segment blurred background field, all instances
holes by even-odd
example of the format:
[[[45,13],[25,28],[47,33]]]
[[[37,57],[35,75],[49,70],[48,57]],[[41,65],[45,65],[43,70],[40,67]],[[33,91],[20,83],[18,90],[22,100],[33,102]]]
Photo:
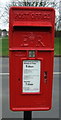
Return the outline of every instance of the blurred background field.
[[[61,43],[61,37],[57,37],[55,38],[54,51],[54,55],[61,55],[61,49],[60,51]]]
[[[9,40],[8,41],[8,36],[0,38],[0,56],[9,56],[9,49],[7,48],[9,48],[8,44]],[[55,37],[55,41],[53,42],[55,42],[54,47],[54,55],[61,55],[61,49],[60,51],[61,41],[61,37]]]
[[[8,36],[0,38],[0,56],[8,56],[9,55],[8,44]]]

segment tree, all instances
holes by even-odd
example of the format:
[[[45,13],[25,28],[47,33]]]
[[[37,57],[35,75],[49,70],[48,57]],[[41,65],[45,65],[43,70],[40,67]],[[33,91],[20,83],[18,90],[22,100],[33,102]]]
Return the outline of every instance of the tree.
[[[61,0],[59,2],[59,17],[58,22],[59,22],[58,26],[58,30],[61,30]]]
[[[1,25],[1,21],[2,13],[2,8],[0,3],[0,23]]]

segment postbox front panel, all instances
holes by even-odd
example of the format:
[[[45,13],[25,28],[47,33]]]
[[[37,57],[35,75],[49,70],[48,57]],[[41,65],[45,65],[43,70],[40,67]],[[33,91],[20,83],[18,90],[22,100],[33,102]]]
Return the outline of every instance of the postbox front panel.
[[[52,90],[51,92],[52,86],[52,76],[53,70],[52,72],[53,67],[52,69],[53,60],[53,56],[52,54],[54,53],[48,52],[43,52],[43,53],[39,51],[36,59],[32,59],[32,60],[28,58],[27,60],[27,52],[25,51],[21,52],[21,51],[19,52],[11,52],[10,55],[11,62],[10,63],[11,68],[10,75],[10,80],[11,78],[10,85],[11,83],[10,90],[10,102],[11,100],[10,105],[11,109],[15,111],[16,110],[48,110],[51,108],[52,92],[51,94]],[[31,67],[34,67],[34,65],[35,63],[35,69]],[[24,64],[28,66],[24,67]],[[32,73],[33,71],[34,73],[34,74]],[[33,64],[31,64],[32,62]],[[37,65],[37,69],[36,67]],[[36,72],[37,70],[37,74]],[[28,64],[25,64],[26,63]]]
[[[10,22],[9,41],[9,47],[10,53],[9,51],[10,65],[10,109],[14,111],[23,111],[47,110],[51,109],[52,103],[52,89],[53,71],[53,65],[54,47],[54,10],[51,8],[45,8],[21,7],[12,7],[10,10]],[[38,18],[36,18],[36,15],[38,15]],[[43,14],[45,16],[42,16],[42,12]],[[26,15],[24,14],[27,13]],[[29,17],[28,15],[29,13]]]

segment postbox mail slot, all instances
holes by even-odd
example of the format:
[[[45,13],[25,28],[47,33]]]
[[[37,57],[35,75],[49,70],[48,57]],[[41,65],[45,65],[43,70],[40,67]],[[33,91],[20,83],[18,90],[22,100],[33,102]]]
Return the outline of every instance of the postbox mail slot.
[[[16,48],[17,47],[18,48],[25,49],[26,46],[27,49],[30,48],[36,49],[34,48],[38,49],[37,48],[41,50],[42,49],[53,48],[53,41],[52,43],[53,38],[52,31],[52,27],[49,26],[48,28],[48,25],[44,24],[44,26],[39,26],[39,27],[35,25],[36,26],[31,27],[33,26],[20,26],[17,24],[14,26],[12,38],[10,42],[11,43],[10,48]],[[42,25],[41,23],[40,25]],[[16,41],[18,42],[15,42]]]
[[[52,27],[52,24],[49,22],[36,22],[38,23],[34,22],[15,22],[13,25],[13,27],[20,26],[18,27],[23,26],[29,26],[34,27],[32,26],[37,27]]]

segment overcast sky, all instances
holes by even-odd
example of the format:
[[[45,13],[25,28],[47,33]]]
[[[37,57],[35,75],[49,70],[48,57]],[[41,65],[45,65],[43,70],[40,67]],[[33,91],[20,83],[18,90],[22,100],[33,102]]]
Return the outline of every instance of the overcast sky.
[[[4,6],[10,2],[8,1],[13,1],[11,0],[0,0],[0,14],[3,13],[4,9]],[[0,29],[7,29],[8,31],[8,25],[3,23],[3,20],[0,19]],[[55,1],[59,2],[59,0],[48,0],[50,1],[48,2],[52,1],[50,2],[54,1],[57,2]],[[37,1],[37,2],[41,0],[29,0],[32,1]],[[57,10],[56,12],[57,16],[59,14]],[[21,1],[22,0],[20,0],[20,1]],[[45,1],[46,0],[44,0],[44,1]]]
[[[11,1],[9,0],[0,0],[0,14],[3,13],[5,4],[7,4],[5,3]],[[8,31],[8,25],[6,23],[5,25],[2,19],[0,19],[0,29],[7,29]]]

